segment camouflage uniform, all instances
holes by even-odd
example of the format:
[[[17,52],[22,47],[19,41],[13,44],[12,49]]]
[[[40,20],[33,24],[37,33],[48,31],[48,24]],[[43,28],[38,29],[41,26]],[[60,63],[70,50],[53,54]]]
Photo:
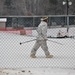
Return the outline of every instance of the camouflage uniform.
[[[46,40],[47,42],[47,22],[46,22],[42,20],[41,19],[41,23],[39,25],[37,30],[38,34],[36,42],[32,50],[31,51],[31,55],[30,56],[34,58],[37,56],[35,56],[36,52],[40,46],[41,46],[41,47],[43,50],[47,58],[48,57],[54,57],[51,55],[50,54],[48,50],[47,44]]]

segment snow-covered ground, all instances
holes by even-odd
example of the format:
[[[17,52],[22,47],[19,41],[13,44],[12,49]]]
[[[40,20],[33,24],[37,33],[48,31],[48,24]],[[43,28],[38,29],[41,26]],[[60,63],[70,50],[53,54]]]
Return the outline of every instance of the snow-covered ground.
[[[20,43],[21,42],[23,42],[28,41],[34,39],[35,39],[35,37],[31,37],[23,35],[12,34],[4,32],[0,32],[0,66],[1,70],[0,71],[0,75],[5,75],[4,73],[6,73],[6,75],[71,75],[75,75],[75,39],[71,38],[59,39],[50,39],[48,40],[53,40],[51,41],[47,41],[48,46],[50,53],[54,55],[54,57],[50,59],[51,58],[45,58],[45,55],[42,49],[40,47],[38,50],[36,56],[38,57],[34,59],[35,58],[30,58],[30,53],[33,46],[35,42],[35,41],[22,44],[21,46]],[[22,72],[22,70],[24,70],[27,72]],[[62,43],[63,45],[58,44],[59,43]],[[12,70],[12,69],[16,69],[17,70]],[[56,42],[51,42],[54,41]],[[58,42],[58,43],[54,43],[57,42]],[[3,68],[8,68],[6,69]],[[7,73],[9,72],[10,74]],[[9,69],[10,67],[10,71]]]
[[[60,69],[46,68],[27,68],[25,69],[1,69],[0,71],[0,75],[75,75],[75,70],[70,70]]]

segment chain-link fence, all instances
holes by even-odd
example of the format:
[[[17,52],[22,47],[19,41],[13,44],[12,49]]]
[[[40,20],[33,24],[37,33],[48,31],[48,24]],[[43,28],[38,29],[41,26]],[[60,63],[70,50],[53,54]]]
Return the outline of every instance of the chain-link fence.
[[[31,17],[33,16],[28,17],[27,15],[27,17],[25,16],[21,17],[7,17],[7,21],[6,26],[8,27],[12,27],[14,24],[19,25],[24,25],[24,27],[37,27],[40,22],[40,18],[42,17],[38,16],[35,16]],[[51,27],[51,26],[58,27],[56,26],[65,27],[67,24],[67,17],[69,17],[68,23],[69,22],[68,24],[71,26],[71,25],[75,25],[75,16],[73,16],[69,15],[71,16],[61,15],[55,16],[57,15],[53,16],[47,16],[49,17],[48,20],[48,26]]]
[[[30,55],[31,50],[33,47],[35,43],[35,41],[28,42],[21,45],[20,46],[20,42],[24,42],[32,40],[36,38],[34,35],[37,34],[36,31],[37,30],[32,30],[32,32],[33,36],[24,36],[8,33],[0,31],[0,68],[24,68],[28,67],[26,68],[33,67],[45,67],[49,68],[47,67],[58,68],[70,68],[74,69],[75,67],[75,38],[49,38],[48,37],[49,41],[47,41],[48,49],[50,53],[54,55],[54,57],[52,58],[45,58],[45,56],[44,52],[40,47],[38,50],[36,54],[37,58],[31,58]],[[34,17],[7,17],[6,16],[7,20],[6,26],[8,27],[12,27],[15,28],[19,26],[20,25],[21,25],[25,27],[37,27],[40,22],[40,18],[41,18],[40,16],[36,16]],[[67,27],[67,16],[49,16],[48,20],[48,24],[49,30],[48,28],[48,34],[50,37],[50,33],[53,34],[59,30],[60,27],[61,28]],[[75,22],[75,16],[69,16],[69,27],[71,26],[75,26],[74,24]],[[52,27],[54,27],[55,29],[51,30],[50,29]],[[56,27],[58,28],[58,29],[57,30]],[[72,32],[74,32],[73,30]]]

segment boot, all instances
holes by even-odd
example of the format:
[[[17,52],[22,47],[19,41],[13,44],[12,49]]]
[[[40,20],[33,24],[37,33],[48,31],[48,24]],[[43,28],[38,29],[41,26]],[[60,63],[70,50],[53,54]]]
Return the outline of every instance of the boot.
[[[53,55],[49,55],[47,56],[45,57],[47,58],[53,58]]]
[[[30,56],[31,58],[35,58],[37,57],[33,54],[31,54]]]

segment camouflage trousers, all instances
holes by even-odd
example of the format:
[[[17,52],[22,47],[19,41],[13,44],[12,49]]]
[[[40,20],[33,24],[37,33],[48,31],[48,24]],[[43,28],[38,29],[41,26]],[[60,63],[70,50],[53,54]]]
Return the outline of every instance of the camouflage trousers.
[[[49,53],[46,40],[36,40],[36,41],[31,51],[31,55],[35,55],[39,47],[41,47],[43,50],[46,56],[50,55],[50,53]]]

